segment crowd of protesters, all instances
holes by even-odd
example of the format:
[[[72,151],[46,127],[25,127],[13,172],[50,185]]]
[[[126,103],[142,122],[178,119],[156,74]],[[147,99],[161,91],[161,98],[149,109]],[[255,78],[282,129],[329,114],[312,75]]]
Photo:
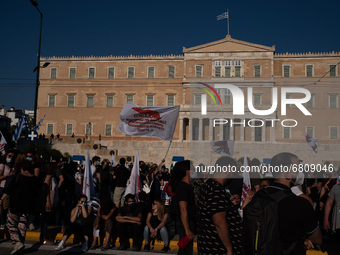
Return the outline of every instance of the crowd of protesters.
[[[55,249],[62,250],[66,247],[66,241],[73,234],[81,238],[83,253],[90,249],[100,249],[104,251],[115,247],[119,238],[119,250],[151,250],[155,241],[162,241],[164,245],[161,252],[169,252],[170,242],[177,232],[179,237],[178,246],[178,254],[193,254],[193,241],[197,240],[199,254],[306,254],[306,250],[319,247],[322,242],[322,237],[340,239],[340,196],[339,173],[334,171],[331,178],[318,179],[310,175],[301,180],[295,176],[289,176],[282,172],[268,176],[260,173],[251,174],[251,187],[242,200],[243,178],[231,173],[215,173],[206,175],[202,178],[192,178],[194,168],[189,160],[181,161],[167,168],[163,159],[160,164],[147,164],[140,160],[139,167],[142,190],[139,194],[125,194],[127,185],[133,166],[127,164],[125,158],[121,158],[116,166],[107,159],[102,159],[97,156],[93,157],[90,169],[95,191],[90,198],[82,193],[84,173],[85,167],[75,162],[64,162],[52,157],[47,163],[33,151],[24,154],[10,149],[3,157],[0,167],[0,187],[1,229],[8,229],[13,246],[12,255],[24,249],[26,230],[41,227],[40,244],[53,244],[55,240],[48,240],[48,225],[58,225],[63,235],[62,239]],[[280,153],[272,158],[271,165],[287,165],[299,163],[299,157],[290,153]],[[277,207],[275,214],[270,218],[273,222],[269,223],[264,220],[256,221],[258,228],[253,228],[254,218],[261,217],[260,212],[271,215],[265,205],[271,203]],[[215,164],[230,166],[241,167],[245,159],[235,160],[229,157],[221,157]],[[259,165],[259,159],[248,160],[247,165]],[[267,225],[272,227],[272,233],[263,233]]]

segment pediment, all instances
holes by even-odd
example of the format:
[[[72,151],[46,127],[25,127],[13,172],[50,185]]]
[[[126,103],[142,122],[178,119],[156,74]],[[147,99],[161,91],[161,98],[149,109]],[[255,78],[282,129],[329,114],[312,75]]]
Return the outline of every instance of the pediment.
[[[266,52],[270,51],[271,52],[275,52],[275,46],[270,47],[252,43],[247,42],[234,39],[229,36],[227,36],[227,37],[221,40],[216,41],[201,45],[189,48],[183,48],[183,53],[210,53],[217,52],[215,53],[232,52]]]

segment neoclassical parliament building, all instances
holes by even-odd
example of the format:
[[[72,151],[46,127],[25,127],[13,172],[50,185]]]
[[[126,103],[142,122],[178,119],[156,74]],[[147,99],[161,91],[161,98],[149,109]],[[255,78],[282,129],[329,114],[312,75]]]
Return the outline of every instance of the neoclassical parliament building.
[[[241,157],[245,148],[249,157],[270,158],[278,152],[289,151],[296,153],[307,162],[311,162],[315,157],[313,150],[306,144],[305,133],[319,140],[318,159],[337,162],[340,152],[340,114],[339,105],[340,83],[340,53],[335,52],[299,53],[276,53],[275,48],[237,40],[228,35],[220,40],[189,48],[184,47],[182,55],[112,56],[97,56],[41,57],[41,63],[50,62],[49,67],[41,68],[37,120],[47,113],[39,132],[46,134],[59,134],[64,142],[54,144],[60,150],[74,154],[82,153],[86,148],[85,144],[98,144],[107,150],[116,149],[118,155],[134,155],[137,146],[140,151],[140,157],[148,161],[160,161],[167,148],[168,143],[155,138],[135,137],[127,136],[116,129],[121,120],[119,115],[125,103],[132,102],[140,106],[181,106],[173,141],[168,160],[174,155],[190,158],[190,148],[209,147],[210,141],[235,140],[234,157]],[[201,115],[202,94],[207,94],[199,88],[202,82],[213,87],[219,84],[232,84],[243,90],[245,99],[245,112],[243,116],[233,115],[233,96],[229,89],[215,89],[222,101],[222,107],[215,94],[217,106],[208,95],[208,115]],[[311,92],[311,99],[303,105],[312,115],[304,115],[300,109],[293,105],[288,105],[286,115],[281,114],[280,95],[281,88],[304,88]],[[263,116],[254,115],[248,108],[247,101],[247,88],[252,88],[252,103],[254,108],[261,110],[272,108],[272,88],[278,88],[278,108],[271,115]],[[213,120],[222,116],[228,120],[228,124],[214,126]],[[281,124],[283,119],[293,119],[298,123],[295,127]],[[84,142],[80,145],[71,139],[73,133],[76,138],[82,138]],[[302,94],[287,94],[287,98],[299,98]],[[254,125],[247,125],[250,119]],[[92,150],[92,155],[100,152]]]

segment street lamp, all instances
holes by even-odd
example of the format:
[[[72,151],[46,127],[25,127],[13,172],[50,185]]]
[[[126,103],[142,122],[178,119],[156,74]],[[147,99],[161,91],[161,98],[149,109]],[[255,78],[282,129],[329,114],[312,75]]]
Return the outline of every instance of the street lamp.
[[[38,94],[38,90],[40,82],[39,80],[40,76],[40,57],[41,45],[42,27],[43,14],[42,13],[39,9],[38,6],[38,1],[36,0],[30,0],[31,4],[35,7],[40,14],[40,27],[39,40],[38,57],[37,62],[37,66],[35,69],[37,72],[36,78],[35,97],[34,111],[33,126],[36,126],[37,110]]]

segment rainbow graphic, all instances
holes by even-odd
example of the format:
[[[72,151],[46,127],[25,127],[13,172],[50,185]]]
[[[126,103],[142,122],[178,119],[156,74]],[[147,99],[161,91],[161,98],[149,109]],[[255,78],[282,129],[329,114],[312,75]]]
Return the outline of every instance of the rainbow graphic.
[[[211,90],[217,97],[219,101],[221,106],[222,106],[222,101],[216,90],[211,86],[207,84],[200,82],[198,83],[201,84],[205,86]],[[214,102],[216,106],[217,104],[217,103],[215,99],[215,98],[210,91],[205,88],[197,87],[197,88],[202,90],[208,94],[212,99]]]

